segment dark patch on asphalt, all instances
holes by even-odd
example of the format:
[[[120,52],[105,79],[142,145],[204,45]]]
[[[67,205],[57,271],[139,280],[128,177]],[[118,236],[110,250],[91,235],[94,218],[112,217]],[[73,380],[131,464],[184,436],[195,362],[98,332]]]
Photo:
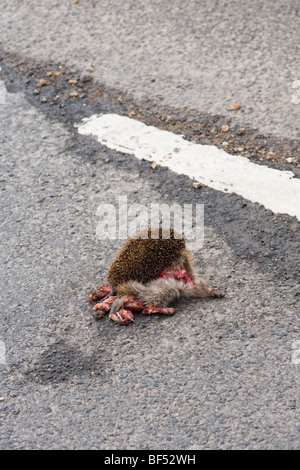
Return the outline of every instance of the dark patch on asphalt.
[[[68,382],[74,376],[80,377],[84,375],[89,376],[94,375],[101,376],[105,382],[104,367],[101,351],[95,351],[91,357],[86,357],[76,348],[71,346],[61,339],[50,346],[43,352],[31,369],[24,373],[24,380],[31,381],[43,384],[64,382]]]
[[[258,204],[250,202],[235,194],[226,194],[204,186],[194,190],[191,180],[187,177],[175,174],[165,168],[159,167],[154,171],[148,162],[142,162],[127,154],[112,151],[113,161],[100,160],[104,147],[93,138],[79,135],[73,125],[84,117],[99,113],[114,113],[140,119],[147,124],[182,134],[188,139],[211,144],[212,127],[219,128],[224,119],[219,116],[201,116],[186,110],[172,110],[172,117],[163,110],[154,109],[152,103],[134,104],[128,97],[93,82],[81,83],[79,72],[69,71],[62,65],[54,64],[41,65],[16,60],[5,56],[5,62],[1,64],[8,92],[25,91],[27,99],[51,120],[64,123],[72,134],[72,139],[66,149],[91,162],[110,165],[113,173],[119,166],[130,172],[134,170],[139,172],[139,176],[149,181],[152,188],[157,190],[170,200],[182,203],[201,203],[205,205],[205,226],[210,226],[228,243],[237,257],[255,261],[263,271],[272,276],[286,279],[299,277],[300,259],[300,225],[296,218],[284,214],[276,215]],[[268,166],[293,170],[295,174],[299,174],[299,142],[257,135],[252,129],[246,129],[240,135],[235,130],[239,144],[253,141],[256,150],[248,157],[257,163],[258,155],[256,148],[260,146],[266,150],[271,148],[278,155],[293,155],[297,160],[297,165],[288,165],[274,159]],[[49,81],[49,85],[36,88],[41,78]],[[71,98],[70,94],[75,91],[79,94],[77,98]],[[77,81],[76,87],[69,82],[70,78]],[[58,77],[52,77],[55,71],[61,72]],[[218,139],[213,139],[213,143],[218,146]],[[204,128],[206,137],[201,138]]]

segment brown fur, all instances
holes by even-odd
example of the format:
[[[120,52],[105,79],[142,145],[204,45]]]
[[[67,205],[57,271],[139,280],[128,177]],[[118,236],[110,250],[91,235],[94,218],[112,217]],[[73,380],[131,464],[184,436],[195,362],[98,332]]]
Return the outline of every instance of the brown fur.
[[[135,238],[130,238],[126,241],[121,250],[109,268],[107,275],[108,282],[118,292],[120,285],[130,281],[138,281],[142,283],[146,283],[158,277],[163,270],[177,266],[179,260],[183,261],[188,258],[185,246],[185,241],[183,238],[179,239],[174,238],[174,229],[170,230],[170,238],[163,239],[164,229],[159,230],[158,239],[151,238],[151,228],[146,231],[142,231],[137,233]]]
[[[122,296],[131,295],[142,300],[146,303],[152,304],[156,306],[167,306],[172,302],[180,299],[181,298],[193,298],[208,297],[212,296],[213,289],[206,286],[203,281],[199,281],[195,284],[190,283],[186,284],[185,282],[171,278],[167,279],[160,278],[151,281],[145,284],[135,281],[130,281],[119,286],[118,293]]]

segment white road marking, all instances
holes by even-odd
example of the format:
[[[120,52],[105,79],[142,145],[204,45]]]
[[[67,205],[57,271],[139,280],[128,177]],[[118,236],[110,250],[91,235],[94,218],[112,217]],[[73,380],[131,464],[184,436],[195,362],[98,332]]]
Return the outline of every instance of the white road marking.
[[[297,217],[300,221],[300,179],[295,178],[292,171],[282,171],[255,164],[244,157],[229,154],[215,146],[197,144],[184,140],[182,136],[176,135],[168,131],[164,131],[130,118],[113,114],[105,114],[103,115],[96,115],[83,119],[81,123],[77,125],[79,134],[92,135],[97,137],[98,141],[110,148],[119,151],[135,155],[138,159],[152,161],[179,174],[183,174],[214,189],[229,193],[235,193],[250,201],[259,203],[276,213],[285,213]]]
[[[0,80],[0,105],[4,105],[6,101],[6,96],[7,92],[6,88],[5,83],[4,81]],[[1,73],[1,69],[0,67],[0,71]]]

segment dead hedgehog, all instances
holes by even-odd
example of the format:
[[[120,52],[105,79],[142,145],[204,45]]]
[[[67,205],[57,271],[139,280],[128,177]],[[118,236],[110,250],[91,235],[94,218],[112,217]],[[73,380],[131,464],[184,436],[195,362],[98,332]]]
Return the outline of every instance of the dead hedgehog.
[[[90,292],[88,301],[103,300],[93,308],[97,311],[96,318],[99,319],[109,312],[109,318],[122,326],[134,321],[133,311],[140,311],[144,314],[159,313],[169,315],[173,314],[176,309],[167,307],[172,302],[184,298],[221,297],[225,296],[225,292],[206,286],[202,280],[196,280],[191,256],[186,247],[184,238],[176,236],[173,229],[165,229],[161,228],[154,230],[150,228],[138,232],[127,240],[109,268],[107,275],[108,285],[104,284],[99,286],[99,290]]]

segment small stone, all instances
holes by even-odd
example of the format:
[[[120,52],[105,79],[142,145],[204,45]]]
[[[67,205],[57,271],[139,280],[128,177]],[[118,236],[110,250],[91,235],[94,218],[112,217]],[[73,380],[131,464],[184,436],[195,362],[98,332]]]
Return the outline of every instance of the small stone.
[[[43,103],[47,103],[48,99],[47,97],[43,96],[42,96],[40,101]]]
[[[229,125],[225,124],[223,125],[222,125],[221,129],[223,130],[221,131],[225,133],[228,132],[230,129]]]
[[[157,168],[157,164],[154,160],[151,165],[151,168],[154,170],[158,169]]]
[[[80,94],[76,91],[74,91],[69,94],[70,98],[77,98],[79,95]]]
[[[58,77],[59,77],[61,72],[60,71],[56,71],[52,73],[53,76],[57,78]]]
[[[77,84],[77,80],[75,79],[70,79],[69,78],[68,83],[72,85],[76,85]]]
[[[293,163],[294,159],[295,158],[289,157],[285,160],[289,163]]]
[[[35,95],[39,95],[40,94],[40,90],[36,89],[33,91],[34,96]]]
[[[195,182],[194,184],[193,182],[193,186],[195,189],[199,189],[201,187],[201,183],[199,182]]]
[[[50,84],[50,82],[45,80],[46,79],[40,79],[37,85],[37,87],[41,87],[46,86]]]
[[[93,76],[90,74],[84,72],[82,73],[81,73],[80,77],[80,81],[84,83],[87,82],[91,81],[93,80]]]
[[[4,397],[0,397],[0,402],[2,402],[6,400],[6,398]]]
[[[231,110],[237,110],[241,108],[241,105],[239,103],[233,102],[229,104],[229,106]]]
[[[222,146],[224,147],[228,147],[230,145],[227,141],[223,141]]]
[[[239,147],[238,146],[237,151],[240,152],[244,151],[244,147]]]

